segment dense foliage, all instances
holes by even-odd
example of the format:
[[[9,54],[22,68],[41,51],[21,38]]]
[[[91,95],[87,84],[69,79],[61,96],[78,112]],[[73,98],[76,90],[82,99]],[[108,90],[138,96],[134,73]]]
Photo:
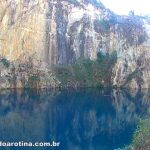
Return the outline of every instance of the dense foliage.
[[[143,121],[142,120],[136,132],[135,133],[133,143],[134,148],[137,150],[149,150],[150,148],[150,120],[148,119],[147,119]]]
[[[77,86],[84,87],[98,87],[111,86],[111,79],[112,69],[116,61],[117,57],[115,52],[110,55],[108,54],[98,53],[97,56],[97,60],[95,61],[88,59],[80,58],[80,59],[76,61],[76,63],[66,66],[57,66],[55,70],[57,78],[59,79],[62,84],[68,87],[79,87]]]

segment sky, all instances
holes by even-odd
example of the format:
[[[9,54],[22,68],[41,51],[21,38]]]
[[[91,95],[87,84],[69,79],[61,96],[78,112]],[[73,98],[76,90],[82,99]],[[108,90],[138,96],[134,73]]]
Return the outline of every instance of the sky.
[[[129,11],[132,10],[134,11],[136,15],[149,15],[150,13],[150,0],[100,0],[106,7],[110,9],[114,12],[120,15],[128,15]]]

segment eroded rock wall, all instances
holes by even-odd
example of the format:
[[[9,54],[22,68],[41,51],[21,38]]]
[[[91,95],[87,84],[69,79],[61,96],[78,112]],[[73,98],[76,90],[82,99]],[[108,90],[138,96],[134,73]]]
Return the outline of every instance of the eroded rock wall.
[[[119,16],[107,9],[98,1],[70,0],[4,0],[0,0],[0,56],[7,59],[15,64],[25,64],[32,58],[32,64],[35,68],[40,70],[51,69],[53,66],[61,64],[68,64],[73,63],[79,59],[77,58],[89,58],[92,60],[96,60],[98,51],[103,53],[103,54],[115,52],[117,53],[117,61],[113,69],[111,81],[112,81],[112,85],[119,87],[142,88],[149,88],[150,84],[149,80],[150,74],[149,68],[150,64],[149,57],[149,47],[150,49],[149,35],[150,29],[149,20],[132,14],[129,16]],[[28,71],[25,69],[24,73]]]
[[[133,21],[130,25],[130,23],[122,25],[121,29],[123,29],[117,33],[118,38],[117,42],[116,43],[116,49],[118,46],[117,53],[118,57],[117,62],[113,69],[112,80],[114,85],[119,86],[117,87],[123,86],[121,87],[136,88],[149,88],[150,86],[150,77],[150,68],[149,70],[150,64],[150,43],[149,39],[150,35],[149,33],[150,29],[149,19],[142,19],[135,16],[130,16],[128,18],[130,22]],[[126,34],[127,38],[124,38],[125,32]],[[121,33],[120,36],[118,33]],[[123,27],[127,26],[126,27],[126,28]],[[125,29],[125,31],[122,30]]]
[[[84,56],[92,58],[96,58],[96,52],[97,52],[100,39],[99,35],[95,33],[94,26],[94,20],[99,17],[103,18],[101,10],[97,8],[90,4],[79,3],[75,4],[68,1],[46,0],[25,0],[3,1],[1,0],[0,5],[2,8],[0,14],[0,55],[5,57],[10,60],[15,60],[19,59],[28,55],[32,56],[35,60],[41,61],[49,65],[58,64],[63,64],[72,62],[81,56]]]

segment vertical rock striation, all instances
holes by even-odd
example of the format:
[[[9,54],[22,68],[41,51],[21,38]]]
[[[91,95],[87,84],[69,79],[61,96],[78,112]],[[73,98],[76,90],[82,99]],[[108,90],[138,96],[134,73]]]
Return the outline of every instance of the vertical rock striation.
[[[118,16],[103,6],[100,2],[91,0],[86,1],[84,0],[4,0],[6,1],[0,0],[0,54],[2,58],[6,58],[10,61],[24,64],[32,58],[32,63],[35,68],[46,70],[51,68],[56,65],[64,65],[73,63],[80,58],[89,58],[92,60],[97,60],[97,53],[100,52],[104,54],[109,53],[117,52],[117,61],[114,67],[111,80],[113,85],[119,87],[119,86],[134,88],[149,88],[149,79],[150,73],[149,68],[150,64],[149,57],[149,33],[150,31],[149,20],[132,14],[129,16]]]
[[[93,59],[96,58],[96,54],[98,50],[99,40],[99,35],[95,32],[94,25],[95,20],[104,16],[101,9],[96,7],[91,4],[87,3],[73,1],[41,0],[24,0],[20,1],[16,0],[14,1],[1,1],[0,5],[2,9],[0,13],[0,55],[10,60],[16,60],[23,56],[28,55],[35,57],[34,59],[40,60],[51,66],[54,64],[65,64],[73,62],[78,58],[82,56],[89,57]]]

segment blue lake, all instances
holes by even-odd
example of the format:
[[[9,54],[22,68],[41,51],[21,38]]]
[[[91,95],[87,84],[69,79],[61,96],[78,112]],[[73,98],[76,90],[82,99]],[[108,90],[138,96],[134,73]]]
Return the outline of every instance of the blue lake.
[[[19,90],[15,91],[11,90],[4,90],[0,92],[0,141],[19,142],[19,141],[34,142],[44,142],[57,141],[61,143],[59,147],[14,147],[0,147],[0,150],[19,150],[17,149],[26,150],[71,150],[112,150],[125,147],[131,143],[135,131],[140,120],[150,117],[150,100],[149,102],[150,94],[147,92],[127,91],[103,89],[80,89],[78,90],[69,89],[65,90],[45,90],[37,91]]]

